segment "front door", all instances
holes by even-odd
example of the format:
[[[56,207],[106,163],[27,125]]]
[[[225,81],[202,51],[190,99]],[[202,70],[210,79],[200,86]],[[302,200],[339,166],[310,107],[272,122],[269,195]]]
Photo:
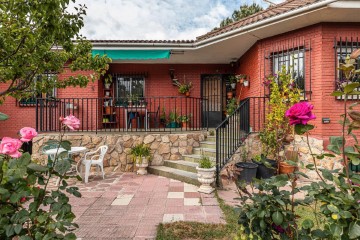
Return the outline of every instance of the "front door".
[[[215,75],[202,75],[201,80],[201,96],[205,99],[203,107],[203,127],[207,126],[210,128],[214,128],[218,126],[223,120],[224,101],[226,101],[225,96],[223,93],[225,90],[225,81],[223,81],[222,75],[219,74]]]

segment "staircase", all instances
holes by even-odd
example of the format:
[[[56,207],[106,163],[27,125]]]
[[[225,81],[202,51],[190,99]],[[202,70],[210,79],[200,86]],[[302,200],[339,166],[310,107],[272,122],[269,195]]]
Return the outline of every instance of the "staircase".
[[[202,153],[203,154],[210,157],[211,160],[214,161],[214,166],[216,159],[216,140],[215,136],[208,136],[205,141],[201,142],[199,147],[194,149],[193,154],[189,155],[183,155],[183,160],[174,160],[176,161],[166,160],[164,162],[164,166],[148,166],[148,172],[152,174],[170,178],[191,184],[199,186],[200,184],[197,179],[197,172],[196,168],[201,158]]]

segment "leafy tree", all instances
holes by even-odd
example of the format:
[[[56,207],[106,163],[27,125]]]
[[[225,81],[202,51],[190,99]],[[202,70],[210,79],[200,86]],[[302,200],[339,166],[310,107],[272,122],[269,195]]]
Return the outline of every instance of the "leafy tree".
[[[245,4],[241,6],[240,6],[239,10],[235,10],[232,15],[231,17],[228,17],[221,21],[220,26],[220,27],[224,27],[232,23],[240,20],[256,13],[263,10],[263,8],[259,5],[255,3],[254,3],[250,5]]]
[[[64,88],[70,86],[77,87],[75,86],[85,87],[90,81],[94,81],[104,74],[108,68],[109,58],[91,55],[92,44],[79,34],[80,29],[84,26],[83,17],[86,13],[86,5],[77,5],[73,10],[69,11],[70,0],[54,0],[40,1],[18,0],[0,0],[0,84],[7,86],[0,91],[0,104],[6,96],[12,96],[18,98],[24,98],[32,96],[36,93],[44,93],[54,88]],[[82,71],[93,70],[92,74],[85,75],[79,73],[65,78],[59,79],[57,74],[64,72],[65,68],[74,72],[80,70]],[[42,78],[41,81],[35,81],[36,77],[46,73],[52,76],[48,78]],[[75,0],[71,0],[74,4]]]

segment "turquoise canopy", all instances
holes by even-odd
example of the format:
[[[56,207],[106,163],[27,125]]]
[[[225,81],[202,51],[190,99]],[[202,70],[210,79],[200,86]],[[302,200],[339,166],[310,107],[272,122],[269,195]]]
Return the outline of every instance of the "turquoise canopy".
[[[170,57],[170,50],[92,50],[92,55],[94,56],[98,54],[102,56],[106,54],[108,57],[114,60],[136,60],[157,59],[169,59]]]

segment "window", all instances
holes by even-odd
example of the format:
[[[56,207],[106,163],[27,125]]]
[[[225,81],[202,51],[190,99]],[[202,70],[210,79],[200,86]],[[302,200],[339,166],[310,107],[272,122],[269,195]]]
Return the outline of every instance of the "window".
[[[336,90],[341,88],[345,83],[346,82],[346,78],[342,72],[337,69],[338,66],[339,68],[340,63],[345,63],[345,61],[346,57],[350,55],[355,50],[360,48],[360,42],[358,38],[354,39],[353,38],[349,39],[345,38],[344,40],[337,41],[335,40],[336,44],[335,45],[335,52],[337,57],[335,58],[336,72],[336,76],[335,80]],[[353,77],[352,81],[355,82],[360,82],[360,75],[358,74]],[[356,95],[352,95],[354,96],[348,96],[348,99],[360,100],[360,96]],[[360,69],[360,57],[359,57],[356,62],[355,67],[356,69]],[[335,97],[338,99],[344,99],[344,96],[338,96],[340,97]],[[358,91],[360,91],[360,88],[358,88]]]
[[[305,71],[304,52],[304,48],[297,48],[295,49],[289,50],[275,53],[271,54],[272,64],[272,70],[274,74],[279,73],[277,72],[281,71],[282,66],[285,66],[287,71],[291,73],[296,85],[300,90],[304,92],[305,90]]]
[[[34,94],[33,97],[25,98],[20,100],[19,102],[20,106],[34,106],[36,103],[36,98],[55,98],[57,93],[57,89],[55,88],[52,89],[45,93],[39,93],[35,90],[31,91],[35,93]],[[41,74],[43,75],[39,75],[34,79],[35,85],[35,89],[36,87],[36,85],[44,79],[44,78],[51,79],[56,75],[53,74]]]
[[[118,98],[127,98],[131,96],[137,97],[139,98],[143,98],[145,94],[145,78],[141,76],[116,76],[115,89],[115,97]]]

